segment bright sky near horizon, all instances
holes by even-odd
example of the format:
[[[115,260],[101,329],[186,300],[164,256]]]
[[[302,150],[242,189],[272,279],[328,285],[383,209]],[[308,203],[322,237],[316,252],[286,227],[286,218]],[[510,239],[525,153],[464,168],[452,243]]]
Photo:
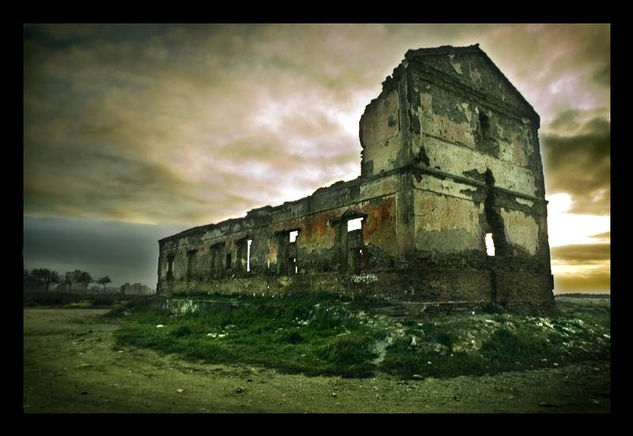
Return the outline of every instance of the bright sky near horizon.
[[[360,174],[359,118],[367,104],[380,93],[381,83],[401,61],[408,49],[446,45],[464,46],[478,44],[541,116],[540,140],[545,170],[550,245],[556,291],[606,291],[610,289],[610,30],[609,24],[278,24],[151,25],[26,24],[24,32],[24,268],[47,267],[65,271],[84,268],[96,276],[109,274],[115,285],[138,281],[155,288],[159,238],[187,228],[242,215],[252,208],[297,199],[338,180],[351,180]]]

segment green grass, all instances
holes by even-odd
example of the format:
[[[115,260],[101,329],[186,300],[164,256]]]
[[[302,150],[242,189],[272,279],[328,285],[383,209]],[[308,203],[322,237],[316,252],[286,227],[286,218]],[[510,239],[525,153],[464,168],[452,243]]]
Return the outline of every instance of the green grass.
[[[212,301],[198,301],[198,309],[171,312],[150,299],[145,305],[138,303],[121,308],[117,313],[125,322],[125,327],[116,334],[119,343],[155,349],[167,353],[176,353],[188,358],[217,363],[241,362],[269,366],[288,372],[302,372],[310,374],[335,374],[347,376],[369,376],[374,366],[370,361],[377,356],[372,350],[373,344],[380,335],[361,322],[353,302],[328,294],[307,295],[294,295],[278,298],[258,297],[214,296]]]
[[[445,377],[463,375],[493,374],[510,370],[521,370],[546,367],[554,367],[587,360],[597,360],[608,361],[610,357],[610,319],[608,302],[596,302],[589,304],[574,302],[559,302],[557,311],[548,318],[505,313],[460,316],[443,316],[431,321],[408,326],[404,330],[405,336],[397,339],[387,349],[387,353],[380,369],[403,376],[421,375],[426,376]],[[412,345],[412,337],[418,338],[417,343]]]
[[[460,375],[492,374],[504,371],[557,366],[587,360],[609,360],[610,326],[608,301],[593,303],[560,301],[556,313],[546,317],[512,314],[497,310],[493,313],[438,315],[427,319],[404,320],[371,314],[370,305],[327,293],[316,293],[278,297],[224,296],[217,295],[194,299],[183,297],[171,300],[170,304],[159,298],[138,299],[112,312],[111,316],[121,319],[123,327],[115,333],[119,344],[151,348],[164,353],[174,353],[185,358],[213,363],[244,363],[269,367],[286,372],[300,372],[310,375],[338,375],[346,377],[367,377],[379,370],[405,378],[415,376],[450,377]]]

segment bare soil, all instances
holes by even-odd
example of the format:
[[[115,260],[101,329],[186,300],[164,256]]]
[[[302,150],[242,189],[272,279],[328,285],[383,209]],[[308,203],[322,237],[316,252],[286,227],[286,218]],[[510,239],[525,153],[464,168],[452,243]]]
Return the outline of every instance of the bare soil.
[[[312,377],[299,374],[282,374],[272,369],[240,365],[215,365],[188,362],[175,356],[164,356],[150,350],[116,346],[112,333],[118,328],[116,322],[99,318],[109,309],[65,309],[25,308],[24,313],[24,364],[23,407],[25,413],[148,413],[489,413],[608,413],[610,409],[610,367],[608,363],[584,363],[555,368],[503,373],[492,376],[464,376],[442,379],[405,380],[382,374],[370,378]]]

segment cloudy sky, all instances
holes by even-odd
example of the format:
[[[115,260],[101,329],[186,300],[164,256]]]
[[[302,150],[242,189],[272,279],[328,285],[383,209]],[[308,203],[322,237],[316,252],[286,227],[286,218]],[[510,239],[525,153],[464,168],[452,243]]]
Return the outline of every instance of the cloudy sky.
[[[381,83],[401,61],[408,49],[446,45],[466,46],[477,42],[541,116],[540,136],[549,204],[549,231],[556,291],[608,291],[610,268],[610,26],[606,24],[529,24],[495,25],[352,24],[80,25],[24,25],[24,268],[47,267],[63,272],[78,268],[88,270],[95,277],[108,274],[115,285],[138,281],[155,288],[159,238],[195,226],[243,215],[252,208],[298,199],[338,180],[352,180],[360,174],[359,119],[366,105],[380,93]]]

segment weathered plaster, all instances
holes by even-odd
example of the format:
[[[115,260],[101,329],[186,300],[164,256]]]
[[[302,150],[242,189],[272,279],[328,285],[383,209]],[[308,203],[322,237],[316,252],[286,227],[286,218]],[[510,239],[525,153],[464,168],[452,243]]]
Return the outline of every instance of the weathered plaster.
[[[501,216],[504,222],[507,241],[525,250],[531,255],[535,255],[539,246],[539,227],[537,221],[532,217],[527,215],[523,212],[519,211],[506,210],[505,208],[501,208]]]
[[[478,46],[412,50],[406,53],[406,58],[383,83],[383,91],[366,108],[359,125],[361,148],[361,177],[316,190],[311,196],[272,207],[267,206],[249,211],[246,216],[190,229],[159,241],[158,293],[203,292],[270,294],[320,289],[357,295],[455,304],[495,302],[503,304],[549,304],[553,303],[542,164],[538,139],[539,116]],[[487,256],[484,239],[487,232],[492,232],[499,254]],[[362,229],[348,233],[347,220],[362,218]],[[247,266],[247,240],[251,240],[249,269]],[[295,242],[290,242],[290,231],[299,231]],[[171,276],[167,274],[173,258]]]
[[[416,190],[414,194],[415,208],[415,233],[416,249],[428,251],[447,252],[453,252],[480,248],[479,236],[480,232],[479,219],[480,207],[474,203],[463,199],[429,192]]]

